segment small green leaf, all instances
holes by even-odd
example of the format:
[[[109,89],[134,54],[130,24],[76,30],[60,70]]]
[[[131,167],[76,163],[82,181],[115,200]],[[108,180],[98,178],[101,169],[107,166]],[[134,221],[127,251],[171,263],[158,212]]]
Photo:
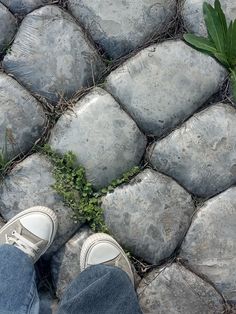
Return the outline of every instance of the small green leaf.
[[[219,17],[221,24],[221,28],[225,39],[226,41],[227,28],[227,24],[226,17],[222,9],[221,4],[219,0],[215,0],[215,9]]]
[[[231,77],[231,82],[232,88],[233,98],[236,104],[236,68],[235,70],[231,70],[231,74],[230,79]]]
[[[233,23],[231,20],[229,27],[227,31],[227,54],[229,61],[230,65],[233,66],[235,65],[236,59],[236,19]]]
[[[227,56],[223,53],[214,53],[215,58],[227,68],[231,67],[230,66],[230,65],[228,61]]]
[[[197,36],[192,34],[186,34],[185,33],[184,38],[186,41],[187,42],[196,48],[197,48],[205,52],[207,52],[216,53],[217,51],[215,45],[209,39],[202,37]]]
[[[218,15],[216,10],[209,4],[205,2],[204,1],[203,8],[203,12],[206,25],[209,36],[209,39],[213,41],[218,52],[223,53],[225,49],[225,41],[224,34],[222,30],[221,21],[219,16]]]

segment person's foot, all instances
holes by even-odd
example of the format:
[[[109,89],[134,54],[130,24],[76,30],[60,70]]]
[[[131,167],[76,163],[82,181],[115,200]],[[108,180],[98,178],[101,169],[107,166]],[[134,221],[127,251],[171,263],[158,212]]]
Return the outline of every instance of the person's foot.
[[[102,264],[119,267],[120,268],[127,273],[131,280],[134,285],[134,278],[130,262],[125,253],[118,243],[110,236],[106,234],[102,233],[94,234],[87,238],[82,247],[80,258],[80,266],[81,272],[88,267],[93,265]]]
[[[50,209],[45,207],[37,206],[23,211],[14,217],[0,229],[0,245],[7,244],[12,245],[16,247],[28,255],[32,259],[34,263],[45,253],[52,243],[56,234],[58,222],[55,213]]]

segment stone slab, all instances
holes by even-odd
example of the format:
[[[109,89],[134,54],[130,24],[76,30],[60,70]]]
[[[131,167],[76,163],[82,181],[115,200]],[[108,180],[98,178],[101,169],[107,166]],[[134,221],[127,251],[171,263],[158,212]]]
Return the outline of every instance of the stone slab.
[[[163,139],[156,142],[150,150],[150,159],[151,163],[155,168],[168,175],[174,178],[188,190],[194,194],[201,197],[209,197],[224,190],[236,182],[236,131],[235,127],[236,121],[236,109],[227,104],[218,103],[200,112],[195,115],[179,128]]]
[[[111,59],[116,59],[126,54],[140,46],[149,40],[154,32],[157,35],[167,31],[168,27],[175,15],[176,11],[176,0],[135,0],[121,1],[101,0],[97,1],[83,0],[68,0],[68,6],[71,13],[82,23],[85,28],[91,35],[94,41],[100,45]]]
[[[9,8],[10,11],[21,16],[27,14],[33,10],[38,8],[46,4],[53,2],[53,0],[1,0],[1,1],[5,6]]]
[[[22,22],[16,37],[9,53],[4,57],[3,64],[5,71],[15,76],[17,80],[25,86],[32,92],[40,95],[44,97],[49,101],[55,103],[62,97],[66,99],[71,98],[79,89],[92,85],[104,69],[103,61],[91,43],[90,43],[82,30],[72,17],[65,11],[56,6],[48,5],[29,13]]]
[[[185,26],[189,32],[204,36],[207,36],[207,32],[203,16],[203,6],[204,0],[185,0],[183,6],[182,15]],[[228,21],[236,19],[236,2],[231,0],[220,0],[222,7],[222,8],[225,13],[228,20]],[[212,5],[213,5],[215,0],[209,0],[206,2]]]
[[[95,88],[75,105],[73,112],[69,111],[60,118],[53,130],[49,142],[52,148],[62,153],[69,151],[73,151],[76,155],[79,164],[85,166],[87,178],[98,188],[108,185],[112,180],[117,178],[134,166],[138,165],[145,151],[146,143],[146,138],[140,131],[133,120],[124,112],[110,94],[99,88]]]
[[[212,95],[218,91],[226,76],[226,71],[212,58],[195,50],[180,40],[170,40],[159,44],[153,45],[143,50],[133,57],[129,59],[107,77],[105,87],[132,117],[141,129],[147,134],[159,137],[165,135],[191,115],[207,101]]]
[[[16,19],[12,13],[2,4],[0,2],[0,22],[1,20],[0,27],[0,54],[4,52],[8,47],[12,40],[16,32],[17,28],[17,24]]]
[[[144,314],[162,314],[166,313],[171,314],[220,314],[225,313],[225,307],[223,298],[211,285],[193,273],[182,266],[174,263],[174,264],[163,267],[161,271],[157,270],[151,271],[142,281],[138,290],[140,305]]]
[[[33,154],[17,165],[0,185],[0,211],[3,217],[8,220],[23,210],[35,206],[45,206],[54,210],[58,217],[59,223],[58,231],[54,242],[50,249],[47,252],[48,257],[49,256],[64,244],[74,233],[78,228],[80,224],[75,224],[71,217],[73,213],[71,209],[65,206],[60,196],[53,190],[52,186],[55,181],[52,174],[52,166],[48,160],[43,156],[37,154]]]
[[[188,266],[196,272],[203,275],[214,284],[227,300],[235,305],[236,305],[236,235],[236,188],[233,187],[206,202],[198,211],[195,216],[181,248],[180,257]]]
[[[5,223],[2,217],[0,217],[0,228],[2,228],[3,227]]]
[[[7,160],[11,159],[22,153],[27,153],[32,148],[34,144],[43,134],[44,128],[46,124],[46,117],[43,108],[39,102],[26,90],[16,81],[12,78],[5,74],[0,73],[0,152],[2,152]]]
[[[83,227],[52,257],[51,263],[51,267],[52,275],[56,290],[57,296],[61,298],[66,289],[72,280],[76,278],[80,273],[80,255],[83,243],[92,233],[91,229],[87,227]]]
[[[103,199],[102,206],[104,210],[105,221],[111,232],[119,243],[133,255],[143,259],[147,262],[152,264],[156,264],[169,257],[175,250],[182,240],[190,224],[191,217],[194,210],[193,202],[190,195],[172,179],[150,169],[146,169],[135,177],[129,184],[116,188],[114,192],[108,194]]]

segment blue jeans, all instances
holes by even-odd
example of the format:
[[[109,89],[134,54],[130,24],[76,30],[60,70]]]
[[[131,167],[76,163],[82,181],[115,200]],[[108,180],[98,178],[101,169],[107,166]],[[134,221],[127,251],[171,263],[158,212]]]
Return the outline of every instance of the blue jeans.
[[[140,309],[135,291],[130,280],[125,272],[118,268],[104,265],[99,265],[88,268],[84,271],[71,283],[62,299],[58,310],[58,314],[142,314]],[[24,253],[15,247],[8,245],[2,245],[0,248],[0,314],[39,314],[39,299],[35,279],[35,273],[34,266],[29,257]]]

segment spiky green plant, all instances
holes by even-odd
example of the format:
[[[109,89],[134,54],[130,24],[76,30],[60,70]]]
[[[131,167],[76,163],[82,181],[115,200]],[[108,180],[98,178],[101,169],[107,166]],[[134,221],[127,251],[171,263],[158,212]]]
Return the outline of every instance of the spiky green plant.
[[[230,73],[230,77],[231,81],[234,100],[236,101],[236,19],[227,24],[226,17],[222,9],[221,4],[219,0],[215,0],[214,7],[208,3],[204,2],[203,6],[203,10],[204,18],[207,30],[208,36],[207,38],[198,36],[191,34],[185,34],[184,39],[191,45],[195,48],[217,59]]]

